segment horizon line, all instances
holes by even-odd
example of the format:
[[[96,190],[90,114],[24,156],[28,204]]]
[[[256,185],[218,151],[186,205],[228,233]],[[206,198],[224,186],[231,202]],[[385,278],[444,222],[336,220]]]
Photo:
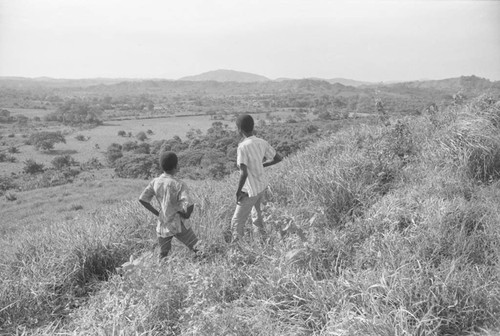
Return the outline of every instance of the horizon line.
[[[182,78],[189,77],[193,77],[212,72],[218,71],[219,70],[214,70],[193,75],[184,76],[176,79],[172,78],[156,77],[105,77],[101,76],[91,77],[52,77],[47,75],[30,77],[31,76],[11,75],[0,75],[0,79],[17,79],[40,80],[46,79],[49,80],[71,80],[75,81],[82,80],[114,80],[137,81],[151,80],[156,81],[183,81]],[[326,81],[338,79],[376,84],[379,83],[401,83],[408,82],[431,81],[435,81],[465,77],[475,77],[485,79],[493,82],[500,81],[493,79],[472,74],[468,75],[463,75],[441,78],[425,78],[406,80],[397,80],[399,79],[374,81],[354,79],[343,77],[336,77],[326,78],[313,76],[309,77],[296,78],[292,77],[278,77],[273,79],[265,76],[253,73],[234,70],[227,70],[243,73],[255,75],[267,78],[269,81],[286,80],[322,80]],[[217,81],[215,80],[184,80],[187,81],[197,82],[210,81]]]

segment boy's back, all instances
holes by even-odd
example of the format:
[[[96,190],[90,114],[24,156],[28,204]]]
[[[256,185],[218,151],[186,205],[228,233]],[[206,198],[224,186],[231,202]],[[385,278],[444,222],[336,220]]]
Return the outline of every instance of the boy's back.
[[[264,190],[267,186],[267,180],[265,176],[263,162],[264,158],[271,159],[276,155],[276,151],[270,146],[268,142],[255,136],[251,136],[246,138],[239,144],[237,152],[237,165],[243,164],[247,166],[248,174],[247,184],[245,186],[245,191],[249,193],[249,196],[253,196]]]
[[[192,252],[198,252],[194,246],[198,243],[198,239],[189,224],[189,219],[193,210],[194,206],[190,197],[187,185],[182,181],[174,177],[178,169],[178,159],[176,154],[169,151],[165,151],[160,154],[159,162],[164,172],[163,174],[151,181],[141,194],[139,200],[142,205],[153,214],[159,217],[157,228],[158,241],[160,248],[160,259],[165,258],[169,253],[171,249],[171,242],[174,236],[189,248]],[[155,209],[150,203],[154,196],[160,204],[160,210]]]
[[[157,230],[160,236],[165,236],[170,234],[174,234],[181,231],[181,220],[178,211],[186,211],[187,206],[192,203],[189,195],[189,191],[187,186],[184,182],[169,174],[164,173],[151,181],[141,194],[140,199],[149,203],[154,196],[160,205],[159,216],[159,226]],[[186,219],[183,224],[189,227]]]
[[[231,223],[233,230],[233,238],[236,240],[243,237],[244,231],[244,225],[250,213],[253,212],[252,221],[253,225],[260,233],[264,237],[265,233],[261,208],[260,206],[264,197],[265,190],[268,186],[268,182],[264,172],[264,168],[275,164],[281,161],[281,158],[271,146],[268,142],[253,135],[254,120],[249,114],[239,115],[236,121],[236,125],[240,134],[245,138],[239,145],[237,151],[237,162],[240,172],[240,177],[236,194],[236,201],[237,205]]]

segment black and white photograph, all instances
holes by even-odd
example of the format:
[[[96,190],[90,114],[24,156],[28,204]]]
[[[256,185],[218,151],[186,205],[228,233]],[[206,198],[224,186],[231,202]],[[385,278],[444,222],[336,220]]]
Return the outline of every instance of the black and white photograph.
[[[0,0],[0,336],[412,336],[500,336],[500,1],[467,0]]]

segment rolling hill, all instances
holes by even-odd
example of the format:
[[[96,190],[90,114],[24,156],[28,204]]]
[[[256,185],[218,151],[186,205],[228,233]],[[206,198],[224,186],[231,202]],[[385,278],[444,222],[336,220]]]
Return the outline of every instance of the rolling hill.
[[[265,82],[271,80],[260,75],[250,73],[231,70],[226,70],[222,69],[220,70],[210,71],[197,75],[189,76],[180,78],[179,81],[206,81],[229,82],[245,82],[243,83],[252,82]]]

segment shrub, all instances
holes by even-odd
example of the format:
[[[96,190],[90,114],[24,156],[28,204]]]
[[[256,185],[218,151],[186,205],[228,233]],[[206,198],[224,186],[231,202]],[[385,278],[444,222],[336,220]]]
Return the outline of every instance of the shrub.
[[[79,141],[86,141],[89,139],[84,136],[85,135],[80,134],[76,136],[75,135],[75,139]]]
[[[140,141],[144,141],[148,139],[148,138],[145,132],[142,131],[136,134],[136,138]]]
[[[184,167],[186,167],[199,166],[205,154],[205,150],[197,149],[199,150],[187,150],[182,152],[178,154],[179,166]]]
[[[83,209],[83,206],[79,204],[74,204],[70,206],[69,209],[71,211],[78,211]]]
[[[59,132],[51,132],[43,131],[34,134],[30,136],[29,140],[29,144],[33,145],[37,150],[50,150],[54,148],[54,144],[59,143],[67,143],[62,133],[58,131]]]
[[[123,142],[122,149],[124,152],[128,152],[133,150],[137,148],[138,146],[137,142],[133,141],[128,141],[124,143]]]
[[[7,154],[3,152],[0,152],[0,162],[16,162],[16,158],[14,156]]]
[[[20,152],[18,148],[14,146],[12,146],[8,148],[8,152],[12,154],[15,154]]]
[[[158,160],[155,155],[145,154],[129,154],[122,157],[115,161],[115,171],[118,177],[127,178],[140,178],[149,179],[152,175],[157,175],[160,171]]]
[[[103,164],[97,158],[93,157],[92,158],[85,162],[80,164],[80,169],[85,170],[90,170],[94,169],[98,170],[102,168],[103,168]]]
[[[0,191],[4,192],[10,189],[18,188],[13,178],[3,175],[5,176],[0,176]]]
[[[442,155],[448,156],[454,163],[457,168],[469,177],[484,182],[492,181],[500,178],[500,120],[499,114],[494,106],[486,105],[478,105],[484,108],[477,107],[471,110],[465,109],[461,110],[457,116],[457,120],[449,127],[439,139],[441,145],[440,148]]]
[[[17,200],[17,196],[16,194],[11,192],[7,192],[5,195],[6,200],[9,201],[13,201]]]
[[[60,170],[71,166],[76,164],[76,161],[69,155],[65,155],[61,156],[58,156],[54,158],[51,162],[55,169]]]
[[[147,143],[142,143],[140,144],[132,151],[136,154],[150,154],[150,145]]]
[[[116,143],[112,143],[110,146],[109,145],[105,154],[107,160],[110,165],[113,165],[115,161],[123,156],[122,150],[122,146],[121,145]]]
[[[24,164],[23,171],[27,174],[35,174],[40,173],[44,171],[44,165],[36,162],[32,159],[29,159],[24,162]]]

